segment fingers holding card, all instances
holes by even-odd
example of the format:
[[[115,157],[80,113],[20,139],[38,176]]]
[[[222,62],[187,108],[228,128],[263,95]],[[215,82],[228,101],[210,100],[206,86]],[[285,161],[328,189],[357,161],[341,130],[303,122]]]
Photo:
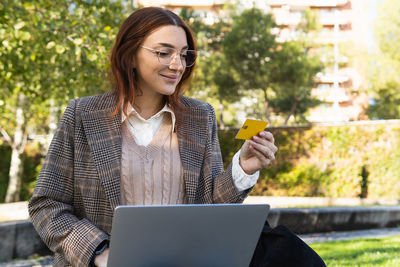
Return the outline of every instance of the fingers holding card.
[[[247,119],[235,137],[235,139],[249,140],[254,136],[258,135],[261,131],[264,131],[268,124],[268,122],[257,120],[251,119]]]

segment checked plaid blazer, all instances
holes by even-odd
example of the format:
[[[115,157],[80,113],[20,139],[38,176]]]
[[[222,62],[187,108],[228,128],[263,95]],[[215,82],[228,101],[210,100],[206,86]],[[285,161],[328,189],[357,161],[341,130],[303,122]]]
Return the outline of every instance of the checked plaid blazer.
[[[29,203],[30,218],[36,230],[47,245],[55,253],[54,266],[88,266],[98,245],[105,240],[109,240],[114,209],[120,204],[121,135],[121,114],[110,116],[116,106],[116,96],[111,92],[101,95],[81,98],[70,101],[56,131],[37,181],[33,195]],[[182,96],[180,100],[184,109],[180,113],[182,120],[177,122],[179,148],[183,169],[183,175],[187,200],[189,204],[242,202],[250,191],[238,192],[232,180],[231,165],[224,172],[217,133],[216,119],[212,105]]]

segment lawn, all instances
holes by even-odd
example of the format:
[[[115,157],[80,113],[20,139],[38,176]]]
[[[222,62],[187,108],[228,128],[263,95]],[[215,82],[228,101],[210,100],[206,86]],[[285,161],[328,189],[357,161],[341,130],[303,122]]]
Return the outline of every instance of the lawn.
[[[335,266],[385,266],[396,267],[400,266],[400,236],[393,236],[395,237],[374,238],[358,239],[342,241],[337,241],[321,243],[309,244],[324,260],[328,267]]]

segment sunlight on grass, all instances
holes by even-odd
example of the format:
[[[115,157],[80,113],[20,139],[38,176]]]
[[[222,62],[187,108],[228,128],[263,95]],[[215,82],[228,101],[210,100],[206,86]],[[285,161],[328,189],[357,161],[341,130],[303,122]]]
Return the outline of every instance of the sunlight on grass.
[[[400,236],[394,236],[396,237],[375,238],[359,239],[321,243],[315,243],[310,245],[324,260],[328,266],[379,266],[394,267],[400,266]]]

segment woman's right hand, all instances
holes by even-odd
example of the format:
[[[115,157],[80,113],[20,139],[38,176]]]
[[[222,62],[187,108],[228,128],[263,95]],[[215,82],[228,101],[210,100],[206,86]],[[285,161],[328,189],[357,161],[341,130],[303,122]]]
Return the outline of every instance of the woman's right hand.
[[[108,254],[109,250],[108,248],[104,250],[104,252],[99,255],[96,256],[94,262],[95,266],[100,267],[105,267],[107,266]]]

